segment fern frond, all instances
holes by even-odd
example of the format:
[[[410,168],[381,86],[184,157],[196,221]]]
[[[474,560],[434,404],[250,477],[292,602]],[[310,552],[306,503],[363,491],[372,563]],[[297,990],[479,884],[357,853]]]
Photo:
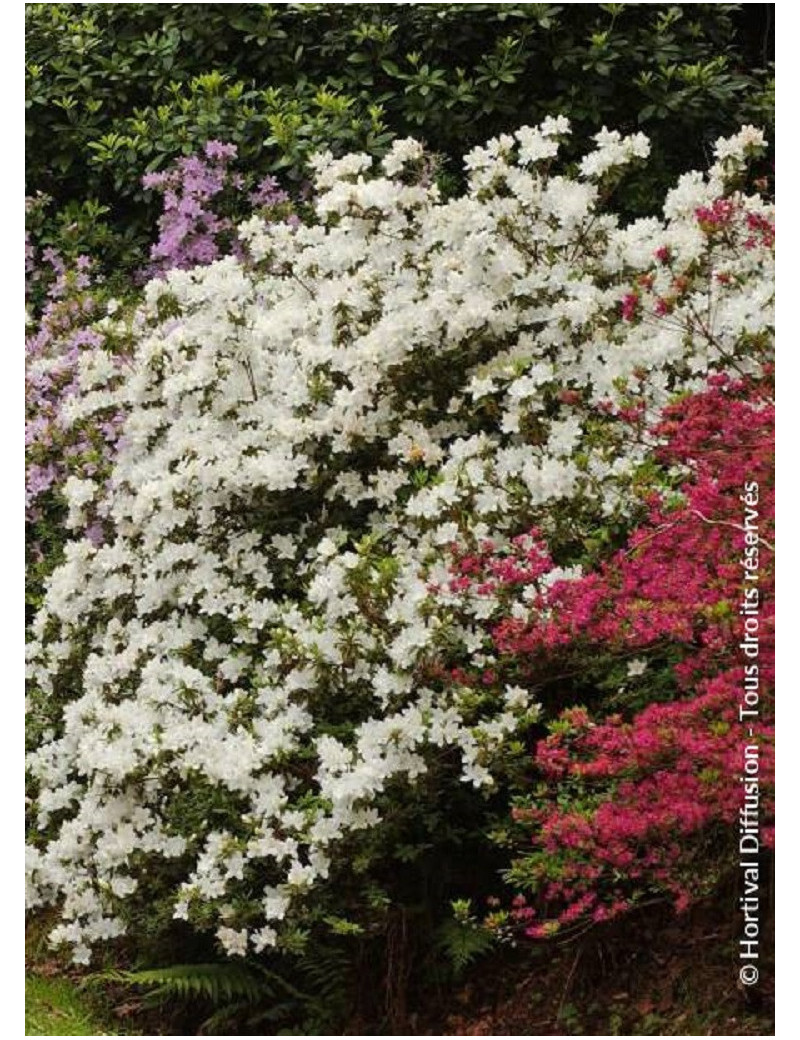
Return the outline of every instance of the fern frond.
[[[147,989],[147,1002],[158,1004],[174,998],[185,999],[203,998],[214,1004],[220,1004],[227,1001],[241,1001],[252,1003],[274,995],[274,986],[272,980],[244,965],[233,963],[209,963],[205,964],[188,964],[145,970],[104,973],[106,980]]]
[[[476,924],[451,919],[444,922],[439,931],[437,945],[448,958],[456,974],[460,973],[471,963],[490,949],[495,941],[492,933]]]

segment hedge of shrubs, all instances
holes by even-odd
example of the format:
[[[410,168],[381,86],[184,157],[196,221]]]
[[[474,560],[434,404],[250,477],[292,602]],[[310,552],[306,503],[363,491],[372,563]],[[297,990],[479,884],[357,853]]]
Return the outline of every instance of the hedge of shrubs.
[[[748,124],[713,143],[706,172],[682,172],[665,194],[657,192],[683,156],[658,138],[658,113],[642,114],[635,73],[582,111],[521,119],[552,96],[520,71],[558,37],[547,60],[575,86],[575,54],[612,49],[599,78],[653,55],[672,38],[683,55],[711,54],[723,79],[736,13],[728,5],[431,5],[380,12],[377,5],[30,5],[31,37],[42,50],[72,31],[82,39],[87,94],[101,68],[109,98],[80,118],[49,100],[30,121],[34,137],[50,122],[49,161],[30,170],[62,210],[31,200],[26,254],[30,328],[27,377],[30,907],[57,915],[51,938],[81,964],[108,946],[125,960],[163,969],[176,990],[241,998],[217,1020],[306,1033],[340,1030],[357,1002],[380,1030],[405,1028],[408,997],[503,942],[540,942],[568,928],[598,925],[656,898],[681,910],[731,877],[741,805],[739,707],[749,664],[740,651],[745,557],[756,559],[759,711],[748,739],[759,755],[762,844],[769,848],[772,790],[774,212],[764,174],[767,138]],[[80,179],[100,189],[104,168],[98,161],[78,174],[80,133],[85,144],[127,106],[153,104],[169,78],[236,56],[243,75],[283,77],[303,91],[311,77],[383,107],[380,142],[302,134],[307,152],[249,146],[249,116],[198,124],[184,140],[150,156],[128,147],[104,196],[118,208],[94,257],[54,232]],[[416,118],[420,83],[401,79],[398,55],[417,40],[434,96],[454,84],[446,56],[458,47],[474,81],[503,47],[523,63],[477,89],[445,125],[419,119],[425,141],[399,135]],[[461,111],[477,113],[474,134],[493,130],[464,156],[459,174],[452,159]],[[745,102],[737,86],[729,110],[709,88],[697,89],[723,123]],[[115,249],[142,284],[108,276]],[[619,104],[628,134],[596,125]],[[135,183],[162,204],[151,224]],[[54,63],[32,76],[65,86]],[[656,144],[634,126],[656,125]]]
[[[283,175],[288,186],[306,180],[308,156],[321,148],[384,155],[393,136],[415,135],[444,157],[443,187],[455,191],[463,182],[460,161],[465,151],[495,135],[558,113],[571,119],[577,157],[601,125],[649,134],[655,161],[630,182],[620,206],[625,214],[652,213],[677,174],[707,165],[714,140],[748,122],[770,129],[772,118],[769,5],[521,4],[353,5],[188,4],[29,4],[26,8],[28,195],[40,192],[52,199],[42,243],[106,256],[109,271],[135,263],[155,221],[159,201],[142,184],[142,173],[163,170],[178,157],[197,154],[210,138],[236,145],[248,172]]]

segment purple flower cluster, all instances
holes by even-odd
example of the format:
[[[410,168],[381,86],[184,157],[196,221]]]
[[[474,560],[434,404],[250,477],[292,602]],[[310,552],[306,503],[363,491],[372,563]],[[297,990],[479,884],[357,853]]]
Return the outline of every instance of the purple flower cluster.
[[[249,199],[254,208],[271,208],[289,203],[289,196],[279,185],[277,180],[274,176],[268,175],[260,180],[254,191],[250,192]]]
[[[234,222],[228,217],[218,215],[213,204],[226,189],[242,189],[242,176],[230,170],[229,165],[237,154],[236,146],[210,140],[205,146],[203,155],[179,158],[169,170],[145,175],[142,180],[143,187],[161,192],[164,198],[164,209],[159,221],[159,238],[151,250],[151,264],[147,271],[149,275],[156,276],[175,268],[184,269],[213,262],[225,253],[226,247],[234,245]]]
[[[48,495],[57,494],[68,476],[94,477],[107,467],[118,438],[122,417],[118,415],[109,416],[107,421],[91,428],[69,422],[64,407],[80,390],[79,372],[81,358],[87,353],[106,347],[106,336],[94,326],[102,313],[90,272],[91,263],[87,257],[79,256],[73,266],[68,266],[60,255],[50,248],[41,253],[46,268],[41,271],[41,280],[49,282],[46,304],[33,332],[26,340],[26,521],[31,524],[29,549],[38,557],[36,524],[41,519]]]
[[[241,198],[246,198],[252,209],[273,211],[291,208],[289,196],[272,176],[265,176],[249,194],[244,194],[244,177],[230,168],[237,155],[236,145],[211,140],[206,143],[202,155],[179,158],[168,170],[145,175],[142,180],[143,187],[163,193],[164,207],[159,222],[159,237],[151,250],[151,263],[144,273],[152,278],[173,269],[185,269],[210,263],[231,252],[238,255],[242,251],[235,232],[237,222],[248,214],[240,212]],[[299,219],[292,213],[285,216],[293,224]]]

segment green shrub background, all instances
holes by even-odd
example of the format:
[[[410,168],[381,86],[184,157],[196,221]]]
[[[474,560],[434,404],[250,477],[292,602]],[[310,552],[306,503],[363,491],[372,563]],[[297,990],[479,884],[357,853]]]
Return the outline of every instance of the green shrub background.
[[[276,173],[289,185],[303,180],[308,156],[315,150],[384,152],[393,136],[415,135],[444,157],[443,188],[457,184],[461,157],[473,144],[557,112],[573,120],[576,155],[599,126],[648,133],[656,160],[627,188],[625,204],[631,215],[646,212],[681,171],[705,166],[713,140],[749,121],[769,128],[772,122],[771,5],[691,4],[471,4],[388,5],[370,4],[55,4],[26,5],[27,194],[43,193],[53,198],[36,239],[71,253],[91,251],[104,257],[109,268],[132,267],[153,231],[159,200],[141,189],[141,177],[199,149],[210,137],[237,144],[242,165],[251,172]]]

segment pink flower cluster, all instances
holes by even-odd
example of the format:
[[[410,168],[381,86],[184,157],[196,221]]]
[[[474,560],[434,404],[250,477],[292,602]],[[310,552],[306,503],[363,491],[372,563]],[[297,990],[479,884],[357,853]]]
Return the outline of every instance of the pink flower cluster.
[[[675,260],[669,247],[664,245],[655,250],[651,269],[638,275],[634,283],[619,301],[620,315],[624,321],[633,322],[652,316],[662,318],[672,313],[678,303],[683,302],[697,287],[697,281],[690,270],[674,271],[673,266]],[[767,215],[748,208],[748,202],[740,196],[716,198],[710,205],[698,207],[693,214],[700,230],[712,242],[723,242],[739,250],[765,249],[771,252],[775,244],[775,223]],[[731,274],[724,270],[714,272],[714,280],[720,287],[732,282]]]
[[[710,236],[717,233],[740,234],[746,232],[743,242],[744,248],[751,249],[761,246],[768,249],[773,249],[775,241],[775,227],[774,222],[761,213],[744,210],[742,201],[728,198],[722,198],[714,201],[711,206],[698,208],[695,212],[696,219],[704,232]]]

